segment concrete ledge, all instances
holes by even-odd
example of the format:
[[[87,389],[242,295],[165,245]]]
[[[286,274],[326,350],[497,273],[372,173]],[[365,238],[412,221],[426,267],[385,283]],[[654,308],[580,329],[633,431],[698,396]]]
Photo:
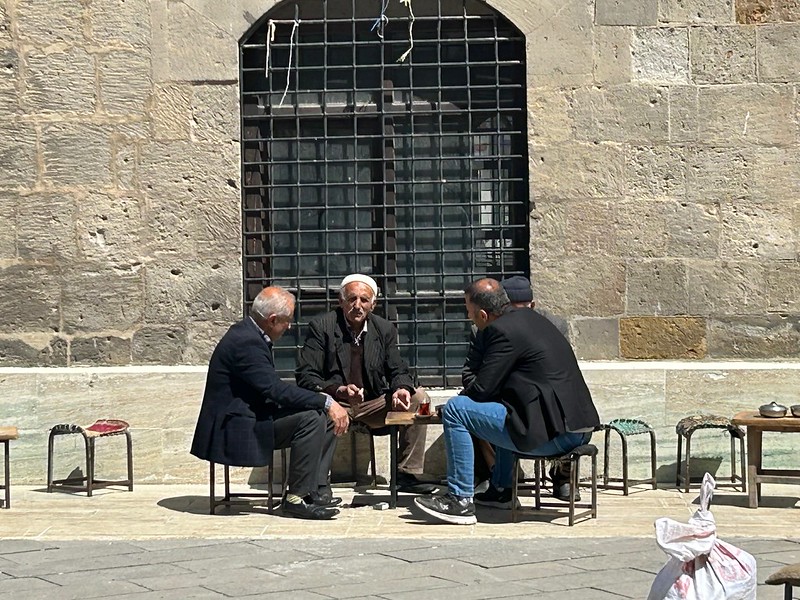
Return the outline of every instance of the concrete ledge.
[[[1,425],[13,425],[20,429],[20,438],[11,444],[12,481],[19,484],[39,484],[45,481],[47,433],[57,423],[89,424],[98,418],[122,418],[131,424],[134,443],[135,481],[149,483],[200,483],[207,480],[206,465],[188,453],[205,381],[206,366],[135,366],[131,367],[0,368],[0,398],[4,408]],[[680,418],[695,413],[732,414],[773,400],[788,405],[800,402],[800,362],[588,361],[581,365],[602,419],[641,418],[653,426],[658,434],[658,478],[665,483],[674,478],[676,443],[674,426]],[[700,432],[693,440],[693,455],[702,458],[696,462],[698,471],[709,470],[720,478],[729,473],[729,447],[726,438],[714,432]],[[97,476],[114,477],[125,473],[123,442],[110,437],[97,444]],[[790,435],[766,434],[765,466],[794,466],[796,440]],[[56,477],[64,476],[77,469],[84,469],[81,444],[67,438],[56,440]],[[425,470],[432,475],[445,474],[444,449],[440,426],[430,426]],[[634,478],[647,475],[647,441],[643,435],[630,438],[631,473]],[[351,435],[341,439],[333,469],[338,473],[349,473]],[[388,473],[388,438],[375,440],[379,474]],[[358,436],[358,471],[366,474],[368,458],[366,438]],[[260,482],[264,477],[260,469],[241,469],[235,474],[238,481]],[[434,404],[444,402],[458,390],[431,389]],[[612,473],[620,470],[617,441],[612,442]],[[594,442],[602,445],[602,438],[596,435]]]

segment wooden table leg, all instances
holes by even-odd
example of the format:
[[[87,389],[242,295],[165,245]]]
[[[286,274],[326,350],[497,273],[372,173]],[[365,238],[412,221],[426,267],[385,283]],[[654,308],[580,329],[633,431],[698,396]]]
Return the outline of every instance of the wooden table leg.
[[[758,428],[751,426],[747,428],[747,455],[748,470],[747,474],[748,496],[748,504],[750,508],[758,508],[758,495],[760,485],[756,485],[756,477],[761,468],[762,431]]]
[[[398,450],[398,426],[392,425],[390,428],[390,470],[390,508],[394,510],[397,506],[397,488],[398,466],[397,454]]]

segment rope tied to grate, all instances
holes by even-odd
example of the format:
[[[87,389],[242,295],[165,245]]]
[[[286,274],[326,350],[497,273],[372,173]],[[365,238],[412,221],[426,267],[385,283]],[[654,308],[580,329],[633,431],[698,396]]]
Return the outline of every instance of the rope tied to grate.
[[[408,49],[398,58],[397,62],[400,63],[404,62],[405,60],[410,54],[414,46],[413,29],[415,18],[413,11],[412,4],[412,0],[399,0],[401,4],[405,4],[407,6],[409,13],[409,37],[410,45]]]
[[[291,73],[294,47],[296,43],[297,30],[300,24],[297,5],[295,5],[295,17],[292,22],[292,28],[289,40],[289,55],[286,76],[286,82],[283,94],[280,101],[279,106],[282,106],[288,93],[291,77]],[[270,72],[271,45],[275,40],[277,21],[270,19],[267,23],[267,27],[265,43],[265,77],[269,78]],[[289,21],[282,21],[285,23]]]
[[[383,3],[379,17],[377,17],[370,31],[375,31],[377,27],[377,33],[378,37],[382,40],[384,39],[384,32],[386,24],[388,24],[389,20],[385,13],[388,7],[389,0],[383,0]]]

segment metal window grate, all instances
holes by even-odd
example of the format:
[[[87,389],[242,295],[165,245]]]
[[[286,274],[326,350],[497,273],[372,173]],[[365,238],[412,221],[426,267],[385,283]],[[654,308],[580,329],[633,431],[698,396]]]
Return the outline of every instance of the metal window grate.
[[[340,278],[355,271],[372,275],[382,288],[378,312],[398,324],[401,351],[425,385],[458,386],[468,343],[468,324],[463,305],[463,288],[476,277],[529,273],[528,177],[527,170],[524,37],[513,25],[479,1],[462,0],[413,3],[413,49],[403,64],[396,61],[411,46],[410,15],[401,3],[387,2],[386,20],[378,19],[384,1],[327,0],[280,5],[266,14],[240,45],[242,125],[244,296],[246,308],[263,286],[273,282],[298,294],[297,327],[284,336],[275,355],[280,370],[289,376],[309,319],[335,306]]]

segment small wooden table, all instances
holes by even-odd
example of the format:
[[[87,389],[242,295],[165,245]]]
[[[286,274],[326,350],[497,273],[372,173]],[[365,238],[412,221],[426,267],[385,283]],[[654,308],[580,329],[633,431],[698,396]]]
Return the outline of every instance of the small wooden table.
[[[438,415],[434,414],[428,417],[417,417],[416,413],[408,412],[388,412],[385,421],[385,425],[389,427],[390,439],[390,508],[394,509],[397,505],[398,451],[398,439],[399,427],[411,425],[415,423],[424,424],[441,424],[441,419]]]
[[[747,428],[747,458],[748,466],[747,477],[749,508],[757,508],[761,493],[761,483],[795,484],[800,486],[800,470],[790,469],[762,469],[762,432],[767,431],[800,433],[800,418],[796,417],[769,418],[763,417],[756,411],[740,411],[731,420],[734,425],[742,426]]]

